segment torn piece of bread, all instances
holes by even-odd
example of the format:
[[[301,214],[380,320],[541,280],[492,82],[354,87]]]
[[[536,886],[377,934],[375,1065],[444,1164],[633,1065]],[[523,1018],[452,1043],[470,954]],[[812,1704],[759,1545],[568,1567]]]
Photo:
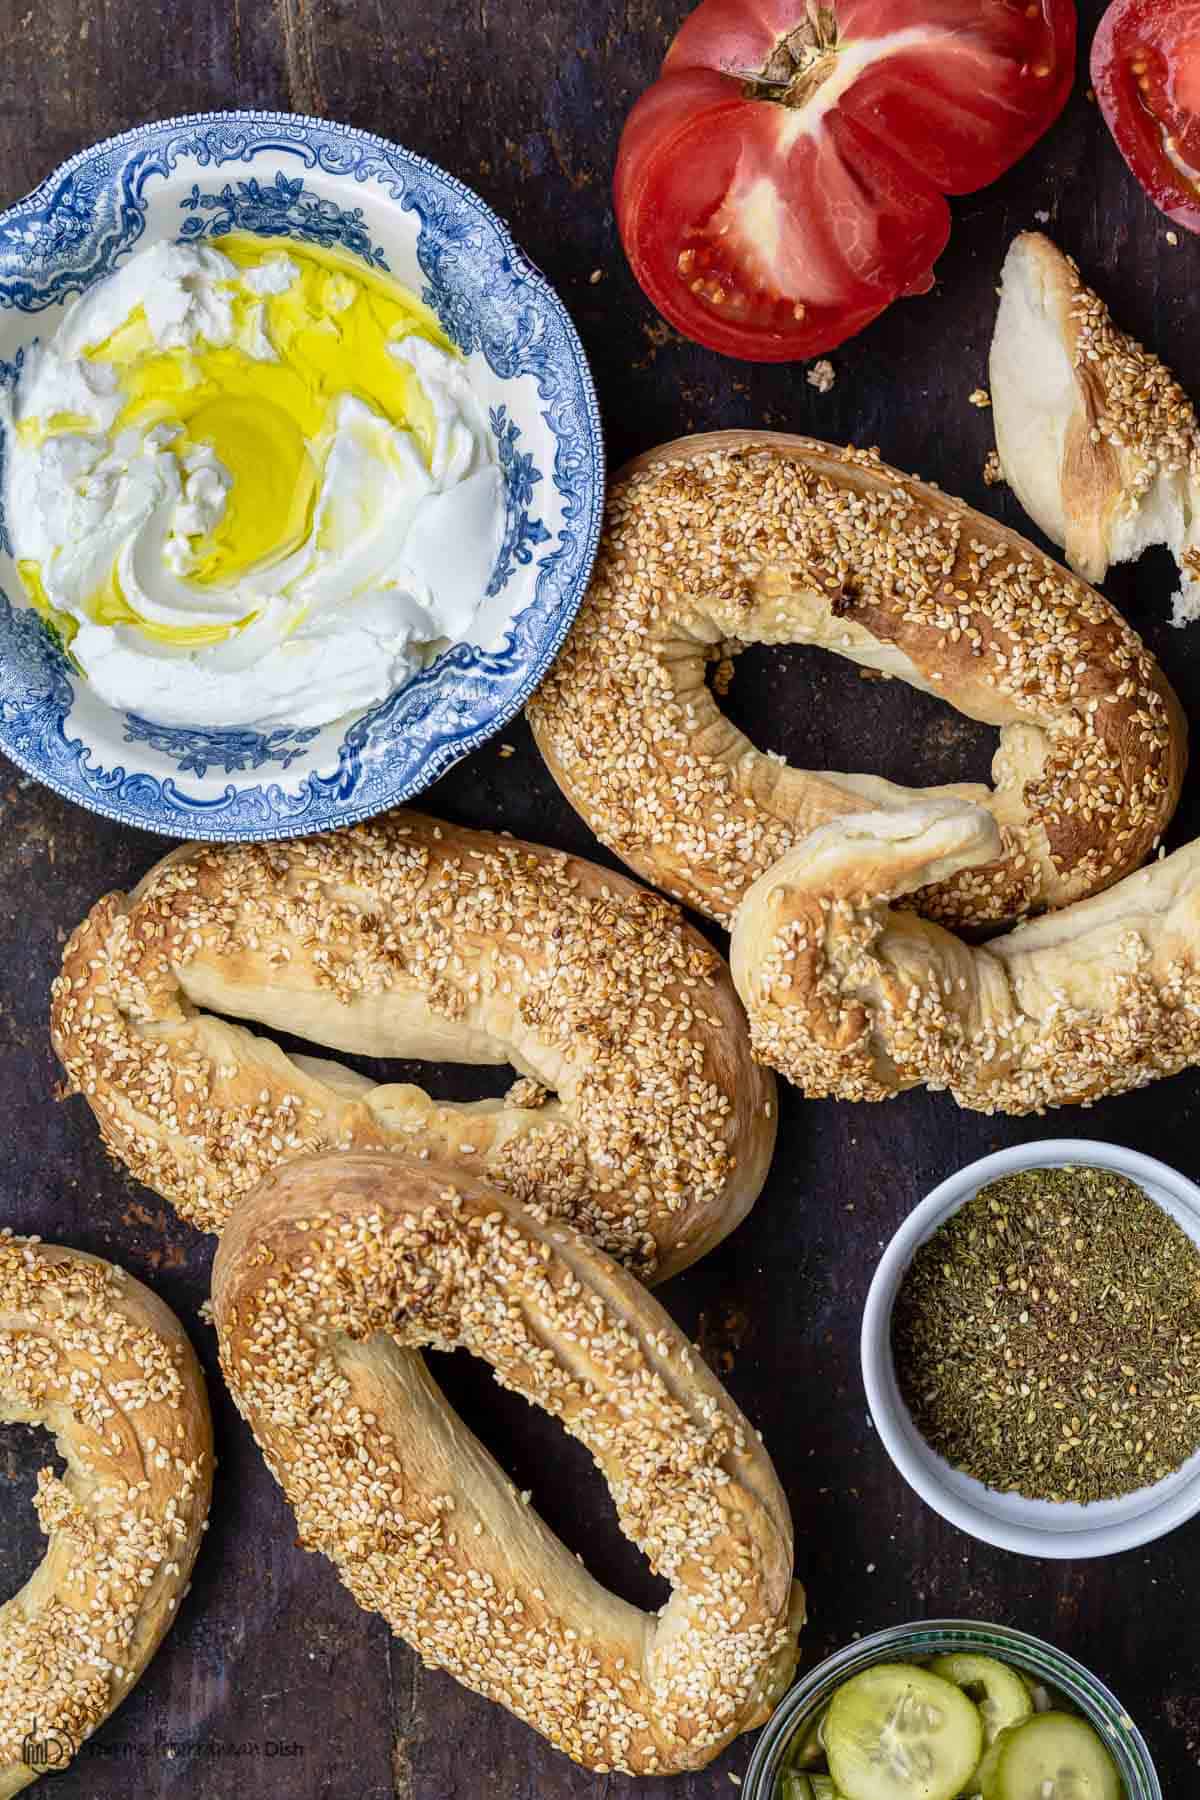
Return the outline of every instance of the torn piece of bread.
[[[960,1106],[989,1114],[1027,1115],[1063,1105],[1088,1105],[1200,1065],[1200,838],[1129,876],[1113,887],[976,946],[911,911],[911,895],[959,870],[987,865],[997,854],[997,825],[986,811],[958,798],[937,796],[900,811],[867,810],[826,823],[751,885],[735,916],[731,947],[732,976],[747,1008],[755,1053],[812,1098],[878,1102],[917,1085],[951,1093]]]
[[[999,309],[990,357],[990,383],[998,453],[1004,475],[1030,515],[1088,581],[1101,581],[1111,563],[1133,561],[1153,545],[1167,545],[1180,565],[1181,587],[1174,599],[1173,623],[1180,626],[1200,617],[1200,430],[1193,405],[1166,366],[1115,326],[1105,304],[1082,281],[1077,266],[1040,232],[1017,236],[1004,263]]]

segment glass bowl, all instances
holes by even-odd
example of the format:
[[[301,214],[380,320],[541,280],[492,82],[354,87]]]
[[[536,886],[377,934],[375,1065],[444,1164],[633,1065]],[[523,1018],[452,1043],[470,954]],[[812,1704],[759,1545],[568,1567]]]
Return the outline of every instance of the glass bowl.
[[[945,1620],[935,1620],[893,1627],[850,1644],[805,1675],[784,1698],[756,1744],[742,1788],[742,1800],[775,1800],[776,1781],[792,1739],[814,1723],[840,1683],[877,1662],[924,1659],[959,1651],[992,1655],[1044,1684],[1072,1710],[1088,1721],[1104,1740],[1117,1765],[1125,1787],[1126,1800],[1163,1800],[1161,1787],[1146,1741],[1112,1693],[1080,1663],[1038,1638],[1004,1626]]]

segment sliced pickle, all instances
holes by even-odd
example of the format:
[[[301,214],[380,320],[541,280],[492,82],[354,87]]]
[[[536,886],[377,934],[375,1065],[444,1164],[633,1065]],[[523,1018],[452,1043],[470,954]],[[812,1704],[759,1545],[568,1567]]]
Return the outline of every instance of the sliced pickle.
[[[782,1771],[777,1792],[777,1800],[843,1800],[838,1794],[831,1777],[821,1772],[805,1773],[792,1768],[787,1768]]]
[[[1101,1738],[1084,1720],[1062,1711],[1040,1713],[1001,1733],[984,1757],[978,1779],[983,1800],[1123,1800],[1124,1789],[1118,1770]]]
[[[824,1732],[831,1777],[844,1800],[956,1800],[974,1776],[984,1750],[981,1714],[959,1687],[923,1668],[901,1663],[876,1665],[849,1680],[834,1694]]]
[[[828,1711],[824,1711],[805,1730],[794,1739],[786,1754],[785,1768],[804,1770],[818,1765],[825,1760],[825,1747],[821,1734]]]
[[[1035,1714],[1056,1710],[1054,1701],[1049,1691],[1043,1683],[1027,1675],[1022,1675],[1021,1678],[1030,1696]]]
[[[1034,1712],[1033,1700],[1025,1683],[1018,1674],[996,1659],[983,1655],[967,1653],[953,1653],[936,1658],[929,1666],[930,1671],[962,1689],[979,1710],[983,1721],[985,1745],[990,1746],[1001,1731],[1020,1723]]]

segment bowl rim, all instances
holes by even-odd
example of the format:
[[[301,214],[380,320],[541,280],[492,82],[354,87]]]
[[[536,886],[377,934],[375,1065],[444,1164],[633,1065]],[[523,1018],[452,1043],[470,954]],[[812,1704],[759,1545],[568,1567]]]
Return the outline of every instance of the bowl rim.
[[[1058,1560],[1096,1558],[1141,1547],[1169,1533],[1200,1512],[1200,1459],[1191,1457],[1192,1473],[1168,1496],[1154,1502],[1155,1488],[1178,1480],[1178,1470],[1158,1483],[1109,1504],[1104,1523],[1053,1528],[1004,1518],[950,1489],[934,1470],[948,1466],[927,1446],[932,1464],[915,1455],[911,1442],[921,1438],[896,1390],[890,1332],[893,1305],[903,1277],[918,1247],[988,1181],[1023,1169],[1075,1165],[1107,1168],[1147,1187],[1160,1187],[1196,1222],[1193,1235],[1200,1244],[1200,1186],[1156,1158],[1101,1140],[1052,1137],[1006,1148],[969,1163],[934,1187],[907,1217],[882,1253],[869,1289],[863,1315],[860,1344],[862,1374],[873,1425],[894,1466],[923,1501],[954,1526],[980,1541],[1021,1555]],[[1049,1518],[1055,1503],[1026,1502],[1046,1509]],[[983,1498],[990,1490],[976,1483]]]
[[[916,1643],[915,1654],[927,1654],[934,1649],[919,1640],[942,1638],[953,1648],[971,1648],[1003,1657],[1006,1653],[1019,1661],[1023,1656],[1085,1714],[1122,1758],[1135,1765],[1143,1785],[1127,1800],[1163,1800],[1161,1784],[1152,1753],[1143,1733],[1105,1681],[1079,1660],[1045,1638],[1007,1624],[952,1618],[937,1618],[903,1622],[851,1640],[808,1669],[782,1698],[755,1742],[743,1783],[744,1800],[773,1800],[777,1757],[808,1710],[820,1703],[826,1688],[856,1665],[884,1661]]]
[[[521,711],[553,667],[578,614],[590,584],[604,524],[608,472],[603,420],[592,367],[574,319],[552,282],[516,240],[508,224],[473,187],[428,157],[368,128],[312,114],[269,108],[232,107],[150,117],[124,130],[85,144],[47,173],[39,183],[0,208],[0,225],[22,211],[51,199],[64,180],[98,156],[133,146],[148,133],[244,123],[308,129],[342,136],[400,159],[414,170],[443,184],[477,211],[482,221],[494,229],[516,274],[536,291],[558,318],[578,374],[585,432],[593,460],[594,476],[590,516],[581,526],[582,541],[576,590],[521,681],[487,723],[450,742],[443,741],[421,765],[419,779],[400,784],[394,792],[339,809],[335,817],[319,821],[282,816],[223,829],[219,818],[202,809],[190,814],[186,822],[137,814],[99,794],[81,794],[17,745],[0,740],[0,753],[24,774],[75,805],[102,818],[176,841],[254,842],[279,841],[364,822],[423,794],[454,766],[499,734]],[[345,180],[337,171],[322,171],[331,181]],[[239,787],[234,775],[228,776],[227,787]]]

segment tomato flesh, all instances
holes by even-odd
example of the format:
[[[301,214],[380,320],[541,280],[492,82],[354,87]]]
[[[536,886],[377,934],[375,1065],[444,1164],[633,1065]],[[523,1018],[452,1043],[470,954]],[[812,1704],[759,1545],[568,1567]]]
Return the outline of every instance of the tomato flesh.
[[[623,135],[614,184],[618,223],[634,273],[657,308],[685,334],[717,350],[754,360],[791,360],[831,349],[874,319],[898,296],[928,290],[951,224],[945,194],[968,192],[995,179],[1046,129],[1065,101],[1072,74],[1075,34],[1074,0],[821,0],[702,0],[668,50],[661,76],[636,105]]]
[[[1130,168],[1156,206],[1187,229],[1200,232],[1200,4],[1186,0],[1116,0],[1102,20],[1092,48],[1092,82],[1104,116]]]

